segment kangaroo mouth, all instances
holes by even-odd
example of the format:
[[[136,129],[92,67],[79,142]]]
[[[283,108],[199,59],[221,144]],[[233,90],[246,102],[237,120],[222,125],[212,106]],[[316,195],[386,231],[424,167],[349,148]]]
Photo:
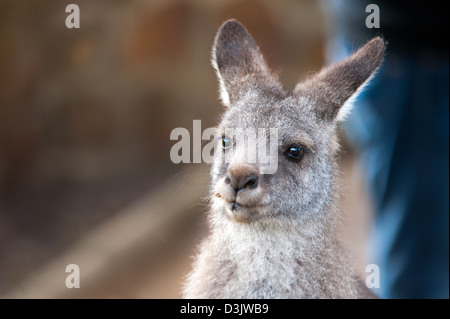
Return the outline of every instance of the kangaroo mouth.
[[[263,208],[263,205],[251,204],[243,203],[236,200],[236,198],[232,199],[228,199],[217,192],[214,196],[222,200],[224,205],[224,210],[228,218],[235,222],[242,223],[249,223],[258,219],[261,217],[260,209]]]
[[[234,198],[230,199],[226,198],[219,193],[216,193],[214,196],[217,198],[221,199],[227,203],[229,205],[230,205],[231,210],[235,210],[239,208],[246,208],[250,209],[259,207],[262,205],[252,204],[248,204],[240,202],[238,202],[236,198]]]

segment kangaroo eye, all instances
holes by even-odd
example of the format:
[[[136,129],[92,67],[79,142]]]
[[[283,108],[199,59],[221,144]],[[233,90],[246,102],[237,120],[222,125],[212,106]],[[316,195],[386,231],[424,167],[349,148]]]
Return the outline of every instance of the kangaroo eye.
[[[231,147],[231,143],[230,139],[225,136],[223,136],[222,139],[222,148],[225,149],[229,149],[227,148]]]
[[[306,149],[304,146],[300,145],[292,145],[286,150],[285,154],[288,158],[289,159],[295,161],[300,161],[303,157],[306,151]]]

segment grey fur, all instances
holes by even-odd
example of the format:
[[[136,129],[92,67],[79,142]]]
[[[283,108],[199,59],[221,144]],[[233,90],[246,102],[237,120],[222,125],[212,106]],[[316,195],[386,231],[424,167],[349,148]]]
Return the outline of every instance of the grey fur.
[[[291,92],[286,92],[267,68],[259,49],[243,26],[235,20],[229,20],[222,25],[216,37],[213,50],[213,61],[221,86],[222,99],[227,108],[218,127],[219,132],[229,128],[277,128],[279,133],[278,171],[271,175],[257,175],[257,183],[245,184],[244,178],[256,174],[258,164],[239,163],[235,161],[225,163],[221,154],[216,154],[212,167],[211,208],[209,216],[210,234],[201,244],[192,270],[187,279],[183,294],[184,298],[356,298],[369,296],[349,264],[346,253],[336,239],[336,231],[339,220],[338,197],[338,182],[339,172],[336,157],[339,148],[335,130],[338,119],[343,118],[340,113],[348,110],[342,107],[368,80],[382,62],[385,49],[383,40],[375,38],[355,53],[340,63],[324,68],[321,72],[300,84]],[[292,162],[284,153],[292,145],[302,145],[307,150],[300,162]],[[235,179],[242,182],[243,188],[236,192]],[[227,173],[235,178],[230,185]],[[238,148],[236,154],[245,152]]]

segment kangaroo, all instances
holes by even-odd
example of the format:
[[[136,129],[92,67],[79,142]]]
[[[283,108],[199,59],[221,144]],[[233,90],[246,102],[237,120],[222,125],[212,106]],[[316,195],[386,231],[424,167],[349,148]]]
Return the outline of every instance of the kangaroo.
[[[351,267],[347,254],[336,238],[337,227],[340,219],[338,204],[339,171],[337,157],[339,148],[336,127],[350,110],[352,100],[367,83],[383,62],[386,43],[380,38],[375,38],[344,60],[324,68],[320,72],[297,84],[293,90],[285,91],[274,74],[270,72],[258,47],[244,26],[235,20],[228,20],[220,28],[214,40],[212,60],[220,85],[220,97],[226,109],[217,130],[223,134],[219,141],[223,149],[214,154],[211,172],[211,207],[208,218],[211,233],[201,244],[191,272],[187,277],[183,293],[184,298],[365,298],[373,296]],[[246,150],[225,133],[227,128],[276,128],[278,132],[277,151],[277,171],[272,174],[261,174],[260,163],[248,163],[236,159]],[[225,162],[223,154],[228,152],[229,145],[236,145],[232,159]]]

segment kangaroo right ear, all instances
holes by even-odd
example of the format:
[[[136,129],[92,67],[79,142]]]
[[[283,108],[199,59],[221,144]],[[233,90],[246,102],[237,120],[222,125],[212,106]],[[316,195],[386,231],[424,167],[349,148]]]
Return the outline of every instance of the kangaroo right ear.
[[[222,101],[225,106],[230,106],[239,99],[240,94],[245,91],[245,86],[248,86],[252,76],[256,79],[262,77],[269,78],[269,71],[264,61],[264,59],[258,47],[244,26],[235,20],[227,20],[220,28],[216,36],[213,48],[212,57],[212,63],[216,71],[220,84],[220,94]]]
[[[381,38],[378,37],[373,39],[347,58],[337,63],[330,65],[309,79],[298,84],[294,90],[294,94],[302,96],[306,96],[312,100],[316,101],[315,112],[321,118],[330,121],[339,121],[345,118],[352,106],[353,100],[357,95],[365,86],[372,76],[381,65],[385,54],[386,44]]]

